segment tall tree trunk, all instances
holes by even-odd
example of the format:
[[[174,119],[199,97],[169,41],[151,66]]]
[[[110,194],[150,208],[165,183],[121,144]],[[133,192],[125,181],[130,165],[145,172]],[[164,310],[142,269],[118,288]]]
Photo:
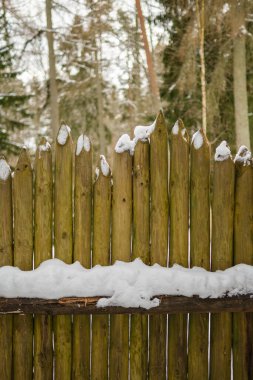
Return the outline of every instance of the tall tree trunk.
[[[151,53],[150,50],[145,26],[145,22],[142,11],[141,6],[140,0],[136,0],[136,7],[140,23],[144,46],[146,57],[147,62],[149,79],[151,92],[153,100],[154,108],[156,109],[153,111],[158,111],[160,107],[160,100],[159,91],[156,73],[155,71]]]
[[[103,101],[102,86],[101,65],[101,58],[98,53],[98,51],[100,48],[100,40],[98,44],[95,38],[95,68],[96,84],[97,104],[97,108],[98,116],[97,114],[98,128],[99,134],[100,152],[101,154],[106,155],[106,154],[105,131],[103,119]]]
[[[200,60],[201,72],[200,77],[201,75],[201,83],[202,105],[202,128],[204,132],[205,133],[206,133],[207,127],[207,112],[206,91],[206,87],[205,70],[205,66],[204,45],[204,10],[205,12],[204,5],[204,0],[201,0],[201,8],[200,10],[199,4],[199,0],[196,0],[196,9],[198,22],[199,36],[199,48]]]
[[[233,89],[234,97],[235,119],[236,143],[238,149],[242,145],[250,146],[250,134],[249,130],[248,107],[246,73],[246,65],[245,28],[245,0],[231,0],[232,10],[231,15],[233,39]]]
[[[56,138],[59,126],[59,114],[58,97],[56,77],[55,52],[54,54],[54,39],[52,25],[52,0],[46,0],[46,10],[47,32],[48,49],[49,65],[49,71],[50,93],[50,97],[51,119],[51,128],[54,141]]]

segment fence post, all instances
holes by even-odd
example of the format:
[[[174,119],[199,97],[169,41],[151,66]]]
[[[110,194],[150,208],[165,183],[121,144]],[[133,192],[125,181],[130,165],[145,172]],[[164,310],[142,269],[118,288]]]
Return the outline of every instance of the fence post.
[[[218,155],[218,149],[217,147],[214,165],[213,189],[212,210],[212,232],[211,267],[212,271],[223,270],[233,265],[233,225],[234,203],[234,164],[231,158],[229,149],[227,156],[222,157]],[[215,380],[218,378],[226,380],[230,380],[231,376],[231,364],[232,324],[231,313],[211,314],[211,330],[210,353],[210,379]]]
[[[52,258],[52,154],[50,145],[45,138],[42,138],[36,152],[35,163],[35,189],[34,242],[34,266],[36,268],[44,261]],[[48,380],[53,378],[53,358],[52,335],[52,318],[47,315],[42,315],[38,316],[34,316],[34,376],[36,380]]]
[[[113,163],[113,186],[112,209],[112,265],[117,260],[129,261],[131,256],[131,239],[132,217],[132,158],[128,151],[121,153],[114,152]],[[111,380],[119,379],[123,380],[128,378],[128,365],[129,343],[129,315],[110,315],[110,338],[109,361],[109,372]]]
[[[171,154],[170,157],[170,238],[169,261],[170,266],[176,263],[186,267],[188,266],[188,240],[189,218],[189,140],[187,132],[181,120],[178,120],[172,129],[170,149]],[[168,331],[168,378],[179,378],[183,379],[187,377],[187,315],[180,314],[169,316]]]
[[[62,124],[59,130],[56,142],[55,153],[55,183],[54,206],[54,229],[55,257],[62,260],[68,264],[72,264],[72,176],[72,140],[69,127],[64,124]],[[55,357],[55,380],[71,379],[71,360],[72,354],[71,331],[72,327],[71,316],[63,316],[59,315],[54,317]]]
[[[0,228],[0,266],[9,265],[13,265],[13,225],[12,202],[12,183],[11,170],[4,157],[0,155],[0,221],[1,219]],[[12,376],[12,323],[13,319],[12,315],[1,315],[0,318],[0,372],[2,379],[11,380]]]
[[[150,185],[149,162],[149,141],[138,141],[135,147],[133,167],[133,240],[132,259],[141,258],[144,263],[148,265],[150,262],[150,217]],[[141,315],[131,315],[130,353],[130,379],[147,379],[148,359],[148,317]]]
[[[93,242],[92,265],[109,265],[110,261],[110,238],[111,216],[111,171],[103,156],[100,156],[100,166],[96,169],[97,177],[94,184],[94,188],[93,192],[94,196],[93,207]],[[94,380],[107,379],[108,375],[108,341],[109,323],[108,315],[92,315],[92,357],[91,378]]]
[[[210,174],[210,146],[205,134],[201,128],[193,137],[191,145],[191,155],[190,186],[190,267],[197,266],[210,270],[210,207],[209,196]],[[198,378],[203,380],[208,379],[208,330],[209,314],[189,314],[189,321],[188,358],[188,379],[193,380]]]
[[[234,226],[234,265],[242,263],[250,265],[253,265],[253,162],[247,149],[244,147],[236,157],[235,162],[235,203]],[[253,317],[252,313],[241,313],[233,313],[233,365],[234,379],[238,379],[249,380],[253,378]],[[247,161],[246,155],[250,156]]]
[[[160,110],[155,123],[155,128],[150,139],[150,181],[151,203],[151,214],[150,212],[151,226],[150,236],[151,238],[151,249],[150,256],[151,264],[157,263],[163,266],[167,266],[168,248],[168,139],[167,130],[163,114]],[[166,339],[167,315],[158,315],[156,316],[150,316],[150,345],[149,368],[149,378],[152,379],[154,378],[165,379],[166,373]]]
[[[14,174],[13,183],[14,226],[14,266],[18,266],[21,270],[31,270],[33,265],[33,177],[31,163],[26,148],[23,148],[18,159]],[[33,373],[33,317],[29,315],[15,315],[13,318],[13,375],[14,379],[32,379]]]
[[[74,207],[74,261],[79,261],[84,267],[89,268],[91,267],[91,235],[92,213],[92,148],[91,143],[88,137],[84,135],[79,136],[76,148],[75,161],[75,184]],[[77,315],[73,317],[73,360],[72,371],[73,379],[89,379],[90,373],[90,315]]]

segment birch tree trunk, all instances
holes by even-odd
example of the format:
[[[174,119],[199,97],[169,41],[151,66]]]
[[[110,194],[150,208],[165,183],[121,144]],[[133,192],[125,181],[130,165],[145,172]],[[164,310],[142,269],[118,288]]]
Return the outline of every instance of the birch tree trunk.
[[[56,138],[59,127],[59,114],[58,97],[56,77],[55,52],[54,54],[54,40],[52,24],[52,0],[46,0],[46,10],[47,32],[48,49],[49,71],[50,97],[50,103],[51,123],[51,127],[53,140],[57,139]]]
[[[245,29],[245,0],[233,0],[231,3],[231,10],[232,8],[231,16],[233,40],[233,89],[234,97],[235,119],[236,143],[238,149],[242,145],[250,146],[250,135],[249,130],[248,107],[247,91],[246,72],[246,49],[245,42],[246,44]]]

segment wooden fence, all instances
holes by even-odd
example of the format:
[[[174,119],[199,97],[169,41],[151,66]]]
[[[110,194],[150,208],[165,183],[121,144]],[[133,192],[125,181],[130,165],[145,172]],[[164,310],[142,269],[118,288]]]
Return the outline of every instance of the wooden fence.
[[[168,144],[167,128],[161,111],[156,120],[154,130],[148,139],[138,141],[133,155],[126,151],[122,153],[114,152],[112,174],[101,157],[94,182],[92,171],[92,146],[86,137],[80,137],[74,154],[70,131],[65,126],[61,126],[55,146],[54,171],[50,145],[43,138],[38,147],[33,171],[27,149],[22,149],[13,176],[9,175],[7,166],[0,180],[0,265],[13,265],[25,270],[30,270],[49,258],[56,257],[68,263],[78,260],[87,268],[98,264],[107,265],[118,260],[129,261],[139,256],[146,264],[198,266],[213,270],[224,269],[238,263],[253,264],[253,164],[245,165],[239,161],[235,163],[230,156],[222,161],[215,161],[212,182],[212,202],[210,198],[210,145],[202,130],[198,132],[197,140],[190,141],[182,121],[177,122],[170,135],[170,150]],[[239,299],[200,300],[183,297],[164,297],[159,308],[144,315],[142,310],[112,310],[112,314],[94,315],[96,300],[49,301],[37,300],[0,300],[0,310],[6,314],[0,316],[0,379],[37,379],[102,379],[120,380],[157,379],[230,380],[232,371],[235,380],[253,379],[253,315],[242,311],[253,310],[252,298],[246,296]],[[20,307],[22,315],[10,315]],[[165,315],[170,306],[175,314]],[[202,314],[186,314],[197,310]]]

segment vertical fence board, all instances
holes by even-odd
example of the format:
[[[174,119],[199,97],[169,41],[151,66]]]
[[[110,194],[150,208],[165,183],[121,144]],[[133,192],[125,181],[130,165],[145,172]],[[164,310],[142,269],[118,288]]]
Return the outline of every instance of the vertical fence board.
[[[1,219],[0,228],[0,266],[9,265],[13,265],[13,237],[12,192],[12,183],[11,170],[4,157],[0,157],[0,165],[1,169],[0,180],[0,221]],[[12,374],[12,323],[13,319],[12,315],[2,315],[0,318],[0,372],[2,379],[11,380]]]
[[[251,164],[245,166],[240,162],[236,162],[235,189],[235,206],[234,229],[234,265],[242,263],[250,265],[253,265],[253,163],[251,160]],[[253,317],[252,313],[233,313],[233,365],[234,379],[244,380],[253,378]]]
[[[224,161],[215,161],[214,166],[213,191],[212,208],[212,240],[211,267],[212,271],[219,270],[223,270],[233,265],[233,224],[234,202],[234,162],[229,158]],[[231,378],[231,367],[232,321],[230,312],[220,314],[211,314],[211,331],[210,354],[210,379],[215,380],[218,378],[228,380]]]
[[[178,120],[173,128],[171,136],[170,180],[170,239],[169,262],[170,266],[176,263],[186,267],[188,266],[188,238],[189,216],[189,144],[188,135],[182,121]],[[169,316],[168,333],[168,377],[172,379],[185,379],[187,376],[187,315],[178,314],[178,315]]]
[[[150,181],[151,203],[151,211],[150,215],[151,223],[151,229],[150,233],[151,239],[151,249],[150,256],[151,264],[157,263],[164,266],[167,266],[168,246],[168,139],[167,130],[163,114],[160,111],[155,122],[155,127],[154,131],[151,135],[150,144]],[[150,334],[149,379],[157,378],[161,379],[165,379],[166,373],[166,339],[167,315],[159,315],[155,316],[150,316]]]
[[[74,261],[78,260],[81,264],[87,268],[91,268],[91,235],[92,213],[92,148],[88,137],[81,135],[78,140],[83,139],[84,143],[80,152],[78,152],[78,144],[75,157],[75,187],[74,208],[75,212],[74,227]],[[73,379],[89,379],[90,373],[90,315],[78,315],[73,317],[73,370],[72,368]]]
[[[135,147],[133,171],[133,242],[132,259],[141,258],[144,263],[148,265],[150,262],[150,247],[149,243],[150,237],[150,186],[149,163],[149,145],[148,141],[143,142],[139,141]],[[130,379],[147,379],[148,349],[148,317],[140,315],[131,315],[131,322],[130,347]]]
[[[36,151],[35,164],[35,199],[34,210],[35,214],[34,219],[34,263],[35,269],[44,261],[52,258],[52,173],[52,154],[50,145],[47,142],[43,137]],[[34,376],[36,380],[48,380],[53,378],[53,358],[52,335],[52,317],[45,315],[34,316]]]
[[[190,267],[197,266],[210,270],[210,210],[209,193],[210,171],[210,146],[203,131],[201,130],[194,135],[191,147],[190,195]],[[208,314],[190,314],[189,319],[188,361],[188,379],[193,380],[198,378],[203,380],[208,379],[208,324],[209,318]]]
[[[93,213],[93,243],[92,262],[93,266],[98,265],[109,265],[110,261],[110,234],[111,212],[111,173],[108,166],[108,173],[104,172],[100,164],[99,174],[95,181],[93,193],[94,194]],[[92,357],[91,378],[94,380],[107,379],[108,375],[108,341],[109,323],[108,315],[93,315],[92,320]]]
[[[112,210],[112,265],[117,260],[129,261],[131,256],[131,238],[132,216],[132,158],[128,151],[121,153],[114,152],[113,163],[113,187]],[[129,315],[111,315],[110,320],[110,339],[109,362],[109,372],[111,380],[119,379],[123,380],[128,378],[129,330]]]
[[[55,257],[62,260],[68,264],[72,263],[72,181],[72,139],[68,127],[63,123],[59,130],[56,143],[55,156],[55,183],[54,206],[54,231],[55,253]],[[54,335],[55,341],[54,345],[55,353],[55,380],[71,379],[71,369],[72,345],[71,340],[72,336],[71,332],[72,328],[71,316],[56,316],[54,319]]]
[[[13,184],[14,223],[14,266],[18,266],[21,270],[31,270],[33,266],[33,177],[30,159],[25,148],[21,152],[15,170]],[[33,371],[33,317],[29,315],[19,315],[13,317],[13,375],[14,379],[32,379]]]

